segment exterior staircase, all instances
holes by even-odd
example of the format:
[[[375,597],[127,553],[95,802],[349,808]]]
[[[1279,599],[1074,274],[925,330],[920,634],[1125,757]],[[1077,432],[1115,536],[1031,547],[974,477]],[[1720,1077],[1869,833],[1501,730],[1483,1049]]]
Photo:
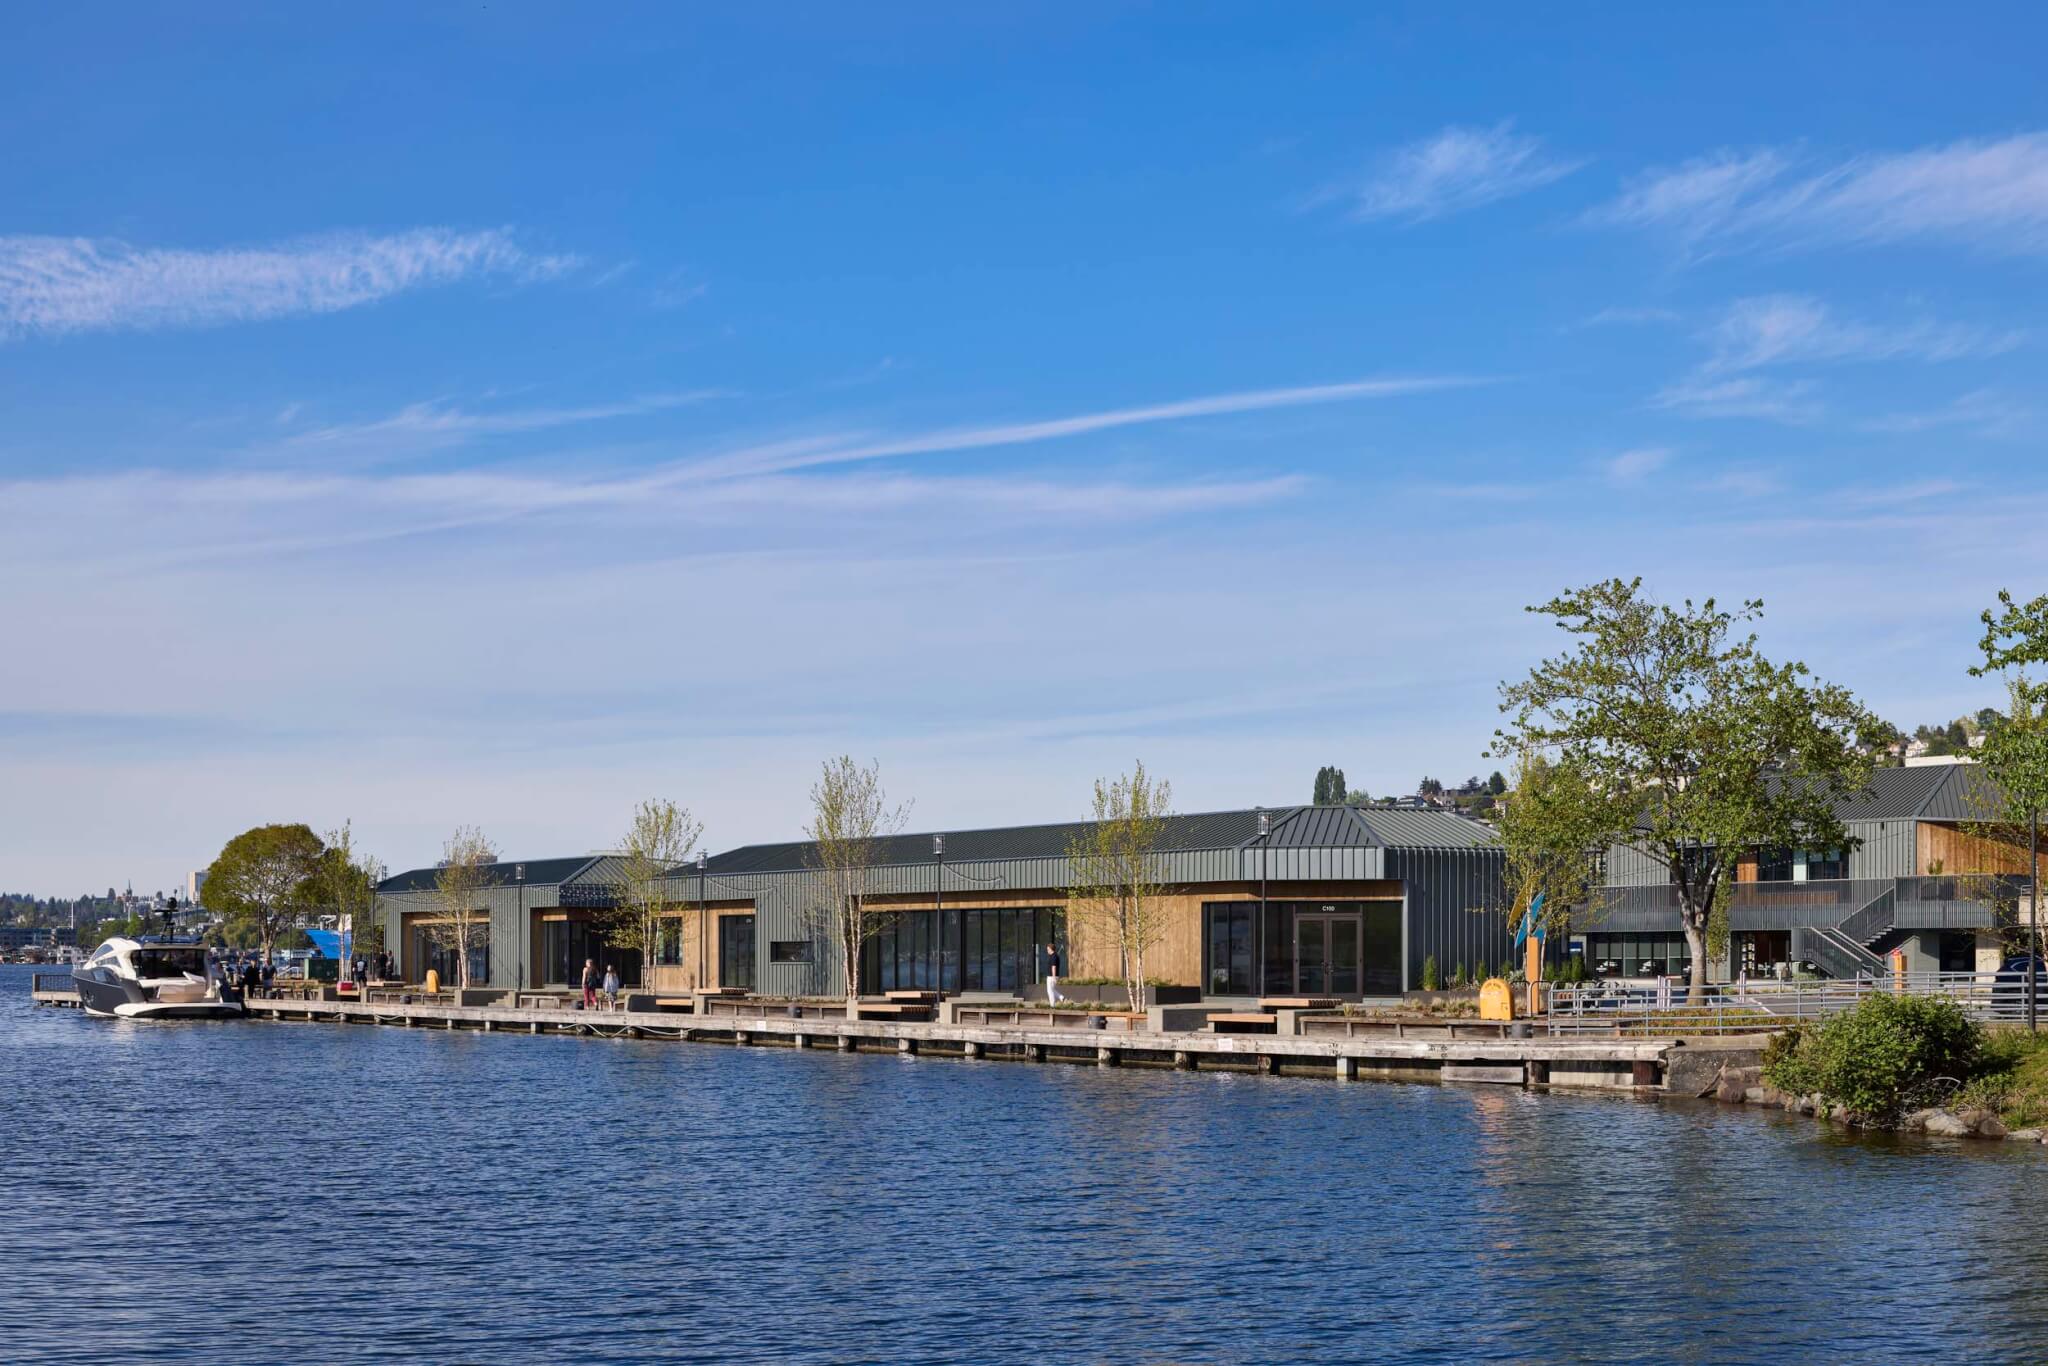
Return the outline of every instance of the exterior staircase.
[[[1883,975],[1890,967],[1877,947],[1895,931],[1896,887],[1889,887],[1834,926],[1794,929],[1792,951],[1795,958],[1812,961],[1827,976],[1840,978]]]

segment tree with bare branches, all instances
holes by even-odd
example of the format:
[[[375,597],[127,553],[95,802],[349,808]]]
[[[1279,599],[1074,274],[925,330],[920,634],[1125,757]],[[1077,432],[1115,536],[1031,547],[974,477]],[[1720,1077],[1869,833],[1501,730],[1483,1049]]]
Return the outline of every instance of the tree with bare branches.
[[[669,907],[668,873],[695,853],[704,829],[688,810],[667,799],[647,799],[638,804],[621,845],[618,873],[613,885],[612,905],[598,913],[609,943],[640,952],[644,985],[646,968],[657,961],[663,929],[662,913]]]
[[[350,941],[343,955],[350,953],[369,958],[383,947],[383,928],[378,914],[383,903],[378,887],[385,877],[385,867],[379,859],[358,850],[353,841],[352,822],[345,821],[343,826],[328,833],[325,848],[312,879],[316,897],[325,910],[337,917],[336,929]]]
[[[804,834],[815,843],[814,868],[821,884],[820,895],[805,906],[804,919],[813,937],[835,942],[840,952],[844,996],[851,1016],[858,1000],[860,966],[864,945],[878,927],[866,907],[881,840],[900,831],[908,815],[908,803],[892,806],[880,778],[878,761],[862,767],[845,755],[824,762],[818,782],[811,789],[812,816]]]
[[[1150,777],[1140,761],[1131,773],[1112,780],[1095,780],[1091,824],[1070,840],[1069,924],[1084,929],[1093,942],[1098,936],[1115,944],[1132,1009],[1143,1009],[1147,954],[1160,943],[1167,926],[1161,842],[1170,808],[1170,784]]]
[[[490,917],[482,896],[490,878],[486,870],[497,861],[497,850],[476,827],[461,826],[447,840],[434,882],[439,915],[427,924],[428,937],[437,947],[455,952],[457,989],[470,988],[470,951],[485,940]]]

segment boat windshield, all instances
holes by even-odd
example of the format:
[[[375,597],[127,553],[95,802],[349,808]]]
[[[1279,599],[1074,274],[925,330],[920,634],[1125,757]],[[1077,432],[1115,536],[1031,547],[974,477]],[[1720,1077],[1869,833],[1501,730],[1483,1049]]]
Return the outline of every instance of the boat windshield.
[[[207,975],[203,948],[150,946],[136,950],[131,956],[131,963],[137,978],[142,980],[180,977],[188,973],[202,977]]]

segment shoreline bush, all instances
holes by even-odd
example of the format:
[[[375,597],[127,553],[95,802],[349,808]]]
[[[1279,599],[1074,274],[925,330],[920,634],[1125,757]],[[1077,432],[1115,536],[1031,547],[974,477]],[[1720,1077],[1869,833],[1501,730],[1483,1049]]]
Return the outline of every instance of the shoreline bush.
[[[1959,1090],[1980,1073],[1986,1035],[1954,1001],[1942,997],[1874,995],[1852,1009],[1816,1025],[1805,1025],[1773,1038],[1764,1053],[1762,1080],[1783,1093],[1801,1096],[1817,1094],[1862,1124],[1894,1126],[1906,1109],[1947,1099],[1933,1093],[1942,1081]]]

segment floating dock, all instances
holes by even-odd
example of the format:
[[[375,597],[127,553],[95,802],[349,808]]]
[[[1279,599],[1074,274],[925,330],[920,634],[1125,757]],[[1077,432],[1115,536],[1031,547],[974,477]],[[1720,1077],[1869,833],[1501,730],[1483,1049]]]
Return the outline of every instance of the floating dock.
[[[1721,1052],[1672,1039],[1605,1038],[1449,1039],[1054,1029],[737,1013],[704,1016],[666,1011],[588,1011],[547,1008],[273,998],[248,1001],[249,1016],[258,1020],[542,1035],[549,1034],[888,1053],[916,1056],[1257,1072],[1261,1073],[1606,1089],[1679,1089],[1678,1076]],[[38,987],[33,998],[46,1006],[76,1006],[76,993]]]

